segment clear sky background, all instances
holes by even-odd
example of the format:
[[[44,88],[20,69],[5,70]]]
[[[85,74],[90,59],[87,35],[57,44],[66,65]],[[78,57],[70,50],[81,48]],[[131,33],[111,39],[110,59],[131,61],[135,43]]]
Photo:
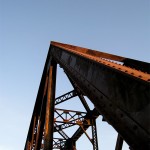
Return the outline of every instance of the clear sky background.
[[[52,40],[84,47],[95,49],[114,54],[144,61],[150,62],[150,0],[75,0],[77,1],[69,0],[0,0],[0,150],[23,150],[36,97],[49,46]],[[99,146],[101,150],[114,150],[115,142],[117,135],[115,131],[106,122],[102,122],[100,117],[97,122]],[[58,96],[73,89],[72,88],[60,68],[58,68],[58,78],[56,95]],[[77,144],[77,150],[91,150],[92,148],[90,143],[84,136]],[[72,109],[80,110],[80,106],[73,99],[71,103],[66,103],[66,107],[77,107]],[[125,143],[123,150],[128,150],[128,147]]]

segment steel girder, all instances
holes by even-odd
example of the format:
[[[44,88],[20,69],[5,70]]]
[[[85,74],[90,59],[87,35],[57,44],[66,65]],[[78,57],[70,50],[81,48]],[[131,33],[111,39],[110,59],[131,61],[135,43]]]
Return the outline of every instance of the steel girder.
[[[150,91],[150,75],[148,74],[150,64],[142,62],[121,57],[103,53],[69,45],[52,42],[51,54],[69,76],[76,84],[83,93],[90,99],[97,109],[105,118],[118,132],[123,138],[132,148],[137,149],[149,149],[150,129]],[[116,62],[120,61],[120,63]],[[139,70],[135,69],[141,69]]]
[[[128,143],[131,149],[141,150],[150,148],[149,142],[150,136],[150,95],[150,64],[143,62],[131,59],[109,54],[75,46],[60,43],[52,42],[49,51],[46,61],[40,85],[35,105],[33,112],[28,134],[25,146],[25,150],[38,149],[42,149],[46,150],[54,148],[63,149],[75,148],[75,143],[82,134],[91,126],[92,127],[93,139],[87,136],[93,144],[93,149],[98,149],[97,140],[95,120],[100,114],[105,118],[103,119],[113,126],[118,133],[118,138],[116,146],[116,150],[122,149],[123,138]],[[54,105],[65,101],[76,96],[78,95],[87,112],[83,120],[90,119],[91,125],[83,123],[71,138],[66,138],[67,136],[63,130],[59,130],[72,125],[58,125],[55,119],[53,123],[54,115]],[[55,97],[56,63],[57,63],[63,68],[75,90],[67,93],[55,99]],[[84,94],[89,98],[96,108],[92,112],[89,108],[83,96]],[[63,139],[58,139],[53,144],[53,132],[57,131],[64,137]],[[72,143],[71,145],[67,143]]]

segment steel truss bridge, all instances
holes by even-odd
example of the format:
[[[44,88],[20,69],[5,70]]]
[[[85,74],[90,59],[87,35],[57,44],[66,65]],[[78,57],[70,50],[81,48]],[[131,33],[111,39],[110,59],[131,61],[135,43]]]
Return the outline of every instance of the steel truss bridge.
[[[45,65],[32,116],[24,150],[50,150],[54,149],[67,150],[76,150],[76,143],[81,136],[85,134],[93,146],[93,150],[99,150],[98,145],[96,125],[96,120],[101,114],[103,117],[103,121],[107,121],[118,133],[115,150],[122,150],[123,139],[128,144],[131,150],[150,150],[150,64],[145,62],[140,61],[114,55],[75,46],[56,42],[51,42]],[[57,63],[63,69],[74,89],[63,95],[56,98],[55,96]],[[86,111],[87,112],[83,112],[75,110],[69,110],[58,108],[55,106],[69,100],[74,97],[79,97]],[[78,125],[78,128],[71,137],[68,136],[65,129],[70,128],[75,125]],[[85,98],[86,95],[94,105],[95,109],[91,110]],[[88,128],[92,128],[92,138],[86,132]],[[54,133],[58,133],[60,137],[53,137]]]

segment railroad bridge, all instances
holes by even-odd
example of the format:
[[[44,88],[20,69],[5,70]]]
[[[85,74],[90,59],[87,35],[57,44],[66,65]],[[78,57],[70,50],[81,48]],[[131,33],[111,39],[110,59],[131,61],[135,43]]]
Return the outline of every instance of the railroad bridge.
[[[45,65],[38,92],[34,108],[28,133],[24,150],[50,150],[54,149],[67,150],[76,150],[76,143],[81,136],[85,134],[93,146],[93,150],[98,150],[97,130],[96,127],[96,120],[101,114],[104,121],[108,122],[118,133],[115,150],[122,150],[123,139],[128,144],[131,150],[146,150],[150,149],[150,64],[145,62],[140,61],[114,55],[102,52],[56,42],[51,42]],[[74,89],[58,97],[55,97],[57,64],[59,64],[68,78]],[[56,106],[69,100],[77,96],[81,101],[86,111],[82,112],[78,110],[70,110],[59,108]],[[68,136],[65,129],[73,127],[78,124],[78,128],[71,137]],[[94,105],[94,109],[91,110],[85,98],[86,96]],[[86,132],[88,128],[91,128],[92,137]],[[58,133],[60,137],[54,137],[54,133]]]

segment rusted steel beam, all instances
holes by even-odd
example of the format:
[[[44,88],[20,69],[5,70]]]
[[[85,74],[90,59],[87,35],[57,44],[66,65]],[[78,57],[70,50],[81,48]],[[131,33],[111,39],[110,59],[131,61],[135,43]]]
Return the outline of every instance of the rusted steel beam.
[[[66,112],[72,112],[77,114],[79,113],[82,114],[80,113],[86,114],[86,112],[84,112],[73,110],[63,109],[55,108],[55,110]]]
[[[39,113],[37,109],[36,110],[37,104],[36,102],[32,116],[32,119],[31,120],[29,129],[27,137],[26,142],[24,149],[24,150],[28,150],[32,149],[33,145],[35,141],[35,133],[36,135],[35,130],[37,125],[38,119],[38,115]]]
[[[73,50],[77,51],[81,53],[89,54],[89,55],[97,57],[101,57],[117,61],[124,62],[122,61],[126,58],[119,56],[115,55],[102,52],[89,49],[77,46],[66,44],[56,42],[52,41],[51,44],[51,45],[64,49]]]
[[[57,45],[52,43],[51,54],[55,60],[56,60],[69,76],[78,86],[82,92],[86,94],[93,103],[98,110],[105,118],[119,133],[129,145],[135,149],[149,149],[149,141],[148,141],[150,133],[149,119],[150,109],[150,75],[144,72],[133,69],[99,57],[91,55],[92,51],[88,50],[88,53],[83,51],[79,48],[67,48],[58,44]]]
[[[73,90],[65,94],[63,94],[63,95],[56,98],[55,101],[55,105],[57,105],[70,99],[76,96],[77,96],[77,94],[75,90]]]
[[[85,131],[82,125],[80,125],[81,128],[91,143],[93,144],[93,142],[89,135],[87,134],[86,129]]]
[[[84,118],[85,122],[87,121],[85,120],[89,120],[98,118],[99,114],[100,115],[98,111],[94,108],[92,111],[88,112]],[[72,139],[74,139],[74,141],[77,141],[83,134],[84,133],[81,127],[79,127],[74,134],[73,133]],[[83,127],[85,131],[92,125],[90,123],[90,125],[85,123],[82,127]]]
[[[76,91],[79,98],[87,112],[90,112],[90,109],[82,93],[79,89],[71,79],[67,74],[66,74],[72,85]]]
[[[47,69],[50,59],[50,51],[51,47],[50,46],[49,50],[46,60],[42,76],[40,83],[40,84],[37,95],[33,111],[30,124],[27,137],[25,145],[24,150],[29,150],[26,148],[29,148],[29,146],[27,146],[29,143],[30,147],[31,149],[31,143],[33,146],[34,135],[33,133],[36,125],[37,125],[39,115],[40,115],[41,110],[41,106],[43,98],[44,89],[46,81],[47,73]]]
[[[81,92],[78,92],[78,95],[80,100],[87,112],[90,112],[90,109],[82,93],[81,95]]]
[[[89,114],[90,110],[83,96],[83,94],[87,96],[93,103],[99,112],[101,114],[102,114],[106,121],[114,127],[129,145],[133,149],[141,150],[146,149],[150,149],[149,145],[150,133],[150,124],[149,120],[150,108],[150,75],[147,73],[150,73],[150,64],[143,62],[110,54],[105,53],[96,51],[92,51],[89,49],[74,46],[60,43],[52,42],[50,46],[49,52],[46,61],[40,85],[29,129],[25,147],[25,150],[29,150],[40,144],[41,139],[41,134],[43,130],[39,130],[40,126],[42,120],[40,119],[42,107],[43,99],[44,88],[46,80],[47,73],[50,73],[48,68],[53,68],[54,64],[54,60],[57,61],[64,70],[69,77],[76,91],[83,104],[89,115],[86,117],[92,119]],[[45,141],[43,146],[45,150],[52,149],[53,145],[53,131],[54,103],[55,95],[54,93],[55,87],[51,87],[52,91],[48,92],[47,97],[47,105],[46,122],[45,124],[47,129],[46,134],[44,138]],[[75,143],[78,138],[84,133],[80,127],[70,139]],[[89,126],[83,125],[85,132]],[[53,80],[49,80],[50,84],[54,84]],[[50,77],[56,79],[56,75]],[[69,136],[66,143],[66,145],[69,141]],[[41,125],[41,129],[44,129],[43,125]]]
[[[94,118],[95,119],[91,119],[92,129],[92,136],[93,140],[92,138],[93,144],[93,150],[98,150],[99,148],[98,147],[98,143],[97,130],[96,123],[96,119]]]
[[[116,145],[116,146],[115,150],[122,150],[123,142],[123,138],[118,134]]]
[[[54,126],[56,131],[66,140],[70,138],[69,137],[62,129],[60,130],[59,124],[58,126],[55,122],[54,124],[56,126]]]
[[[33,126],[32,133],[31,142],[29,150],[32,149],[33,145],[33,144],[35,141],[35,133],[36,135],[35,130],[37,123],[37,119],[38,121],[36,114],[34,117]]]
[[[53,136],[54,120],[54,105],[55,95],[56,79],[56,73],[57,63],[53,60],[52,59],[49,65],[49,77],[48,81],[47,96],[46,110],[45,123],[44,141],[44,150],[49,150],[53,148]]]
[[[65,129],[71,127],[75,125],[83,125],[87,124],[85,125],[90,125],[90,121],[85,123],[85,117],[86,113],[84,112],[76,111],[72,110],[56,109],[55,107],[55,116],[54,121],[55,123],[59,123],[59,125],[55,126],[54,131],[55,132],[57,132],[63,129]]]
[[[46,100],[47,102],[46,96],[48,95],[46,95],[48,83],[48,76],[47,76],[44,89],[42,101],[40,115],[39,116],[37,130],[35,141],[35,150],[40,150],[41,148],[41,143],[43,135],[44,127],[45,120],[46,106]]]
[[[41,149],[41,145],[43,133],[44,127],[44,122],[43,117],[40,121],[39,119],[38,128],[38,133],[36,135],[35,150],[40,150]]]
[[[41,128],[38,123],[39,122],[41,122],[41,114],[43,114],[46,112],[43,112],[43,104],[44,102],[45,104],[44,99],[46,93],[47,85],[47,79],[46,77],[44,88],[42,97],[41,106],[38,111],[36,108],[37,107],[36,103],[37,104],[36,102],[35,107],[33,114],[30,127],[29,129],[29,133],[28,134],[30,142],[27,143],[30,143],[30,147],[29,145],[28,148],[29,150],[33,148],[37,148],[36,149],[40,146],[38,145],[37,147],[37,141],[39,141],[39,134],[40,136],[40,140],[42,135],[36,132],[40,130],[38,129],[42,129]],[[32,130],[32,134],[31,132]]]
[[[36,137],[35,150],[40,150],[41,149],[41,145],[44,129],[45,120],[46,106],[46,98],[45,96],[44,101],[42,107],[42,109],[38,124],[38,131]]]
[[[98,51],[85,48],[79,47],[80,46],[75,46],[67,44],[60,43],[52,41],[51,44],[51,45],[64,49],[73,50],[77,51],[81,53],[87,54],[91,56],[102,58],[106,58],[106,59],[118,62],[122,62],[124,66],[127,66],[135,69],[140,70],[144,72],[150,73],[150,63],[144,62],[141,61],[128,58],[115,55],[102,52]]]

